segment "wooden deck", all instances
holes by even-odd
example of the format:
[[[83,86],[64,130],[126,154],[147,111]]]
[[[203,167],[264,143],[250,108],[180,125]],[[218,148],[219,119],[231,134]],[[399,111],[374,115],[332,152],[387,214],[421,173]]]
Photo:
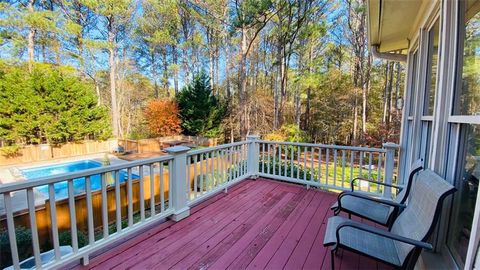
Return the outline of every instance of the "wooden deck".
[[[92,259],[87,267],[79,267],[83,269],[238,269],[330,269],[330,251],[322,245],[327,219],[333,214],[329,208],[336,197],[336,194],[312,189],[308,190],[305,187],[271,180],[259,179],[255,180],[247,180],[229,189],[228,194],[220,194],[193,208],[189,217],[177,223],[168,221]],[[339,251],[336,260],[336,268],[341,269],[390,269],[389,267],[369,259],[347,251]]]

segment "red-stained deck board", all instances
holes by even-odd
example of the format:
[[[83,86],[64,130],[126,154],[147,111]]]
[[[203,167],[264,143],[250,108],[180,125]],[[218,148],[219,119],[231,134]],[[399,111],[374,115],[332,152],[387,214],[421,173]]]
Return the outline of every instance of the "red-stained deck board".
[[[160,225],[124,243],[107,252],[95,257],[86,268],[93,268],[97,265],[102,263],[102,268],[109,268],[105,261],[110,260],[116,264],[112,257],[119,256],[125,258],[130,254],[132,254],[132,247],[139,245],[140,246],[145,246],[149,244],[148,242],[143,242],[143,240],[148,239],[153,236],[158,236],[158,232],[167,232],[173,225],[177,229],[181,229],[189,224],[188,222],[176,223],[170,220],[168,220]],[[200,212],[197,214],[204,214],[204,212],[212,212],[215,208],[215,203],[220,204],[219,200],[227,195],[224,193],[219,193],[191,210],[191,216],[187,219],[191,220],[196,218],[195,213]],[[229,197],[235,197],[239,193],[246,189],[253,184],[253,181],[244,181],[235,186],[230,189]],[[209,209],[205,209],[208,205]]]
[[[270,269],[274,270],[283,268],[296,246],[308,225],[311,221],[317,209],[323,207],[328,207],[320,205],[325,197],[322,192],[317,192],[314,198],[309,205],[302,215],[297,221],[294,226],[289,233],[282,243],[282,245],[276,250],[274,255],[267,264],[266,269]]]
[[[329,208],[338,194],[311,189],[307,189],[303,186],[265,179],[244,181],[230,188],[227,194],[219,194],[193,208],[189,217],[177,223],[170,221],[160,224],[96,257],[91,259],[90,266],[77,268],[116,269],[265,269],[330,269],[330,249],[322,246],[328,218],[334,214]],[[336,269],[392,269],[385,265],[351,252],[340,250],[335,258]]]
[[[110,269],[118,265],[124,268],[127,268],[131,262],[135,261],[147,252],[156,252],[156,250],[151,248],[152,244],[156,245],[158,241],[171,237],[177,232],[182,232],[182,234],[186,234],[194,228],[197,227],[214,214],[219,212],[228,207],[232,207],[232,204],[226,203],[232,200],[241,200],[242,197],[255,195],[255,192],[252,192],[251,188],[255,184],[255,187],[259,190],[268,185],[263,183],[259,185],[252,181],[245,181],[234,187],[227,196],[213,202],[207,201],[196,207],[192,210],[193,214],[181,222],[175,223],[168,227],[153,235],[146,240],[138,243],[131,243],[130,248],[124,250],[114,256],[110,256],[105,262],[101,262],[100,269]],[[99,263],[94,260],[87,268],[95,267]],[[204,203],[208,203],[208,207],[202,207]],[[108,253],[103,257],[107,257],[109,253],[113,253],[116,249]],[[124,245],[128,245],[130,241],[124,244]],[[118,258],[122,258],[122,260],[118,260]],[[201,207],[198,211],[196,210]]]
[[[239,238],[243,237],[261,217],[265,212],[261,212],[243,220],[235,220],[235,223],[232,223],[230,228],[215,236],[191,253],[183,260],[174,266],[173,269],[184,269],[188,268],[192,269],[205,267],[216,261],[220,256],[224,254],[226,250],[230,250],[232,245],[233,245],[237,242]],[[282,192],[297,193],[301,188],[297,186],[295,187],[290,187],[287,189],[275,189],[276,192]],[[279,204],[276,208],[282,208]]]
[[[266,191],[268,196],[275,196],[269,192],[277,187],[270,183],[263,183],[261,187],[251,190],[241,199],[235,200],[231,202],[225,202],[226,208],[216,213],[210,213],[210,215],[202,216],[203,222],[193,223],[187,228],[183,228],[165,236],[154,242],[155,246],[163,246],[161,252],[150,246],[146,250],[142,249],[137,249],[137,253],[135,257],[130,260],[125,264],[119,264],[117,269],[122,269],[131,267],[137,269],[153,268],[152,264],[163,260],[168,254],[173,253],[177,250],[182,250],[181,248],[190,241],[195,238],[205,234],[212,236],[218,230],[214,229],[224,225],[241,214],[248,209],[245,205],[245,202],[261,203],[269,197],[256,196]]]
[[[258,251],[264,244],[276,231],[279,227],[291,213],[298,204],[303,196],[303,193],[298,193],[292,196],[288,204],[269,213],[256,223],[254,227],[250,230],[237,241],[235,243],[229,251],[230,252],[224,254],[212,267],[226,268],[231,269],[244,269],[255,256],[258,252]],[[243,251],[239,257],[239,252],[243,250]]]
[[[277,231],[275,235],[271,237],[265,245],[258,253],[248,266],[247,269],[263,269],[268,263],[270,259],[274,254],[274,253],[280,246],[284,240],[287,236],[291,229],[296,223],[308,205],[309,205],[313,198],[315,193],[311,192],[306,192],[306,193],[299,205],[298,205],[293,212],[282,225]]]
[[[329,215],[331,211],[327,206],[332,205],[336,197],[337,196],[326,197],[328,196],[323,196],[321,203],[321,207],[317,208],[315,213],[306,228],[300,240],[297,244],[295,250],[291,254],[285,266],[286,269],[298,269],[302,268],[310,251],[315,239],[316,234],[320,231],[322,224],[325,224]],[[314,251],[318,253],[318,251]]]
[[[215,224],[215,226],[192,240],[177,250],[173,249],[173,253],[169,253],[166,249],[164,260],[159,260],[154,257],[145,264],[139,264],[138,268],[162,267],[170,268],[179,262],[183,259],[188,260],[190,256],[190,253],[194,252],[200,246],[209,240],[211,242],[207,245],[218,243],[222,238],[242,224],[243,220],[246,227],[253,225],[257,219],[261,217],[265,213],[272,211],[278,207],[280,207],[289,200],[289,197],[285,196],[284,192],[279,193],[274,189],[262,197],[262,203],[258,203],[254,202],[250,205],[244,205],[242,214],[238,216],[226,218],[223,222]]]

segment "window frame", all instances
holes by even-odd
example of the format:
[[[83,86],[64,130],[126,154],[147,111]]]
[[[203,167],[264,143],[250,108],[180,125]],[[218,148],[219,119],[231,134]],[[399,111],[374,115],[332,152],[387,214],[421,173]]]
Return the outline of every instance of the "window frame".
[[[465,19],[464,21],[465,1],[447,1],[444,7],[447,20],[447,27],[446,32],[453,38],[449,42],[450,56],[449,60],[454,62],[453,68],[447,69],[448,75],[452,83],[446,84],[445,107],[444,113],[446,130],[448,134],[447,144],[445,157],[443,158],[446,178],[451,180],[454,185],[458,185],[458,179],[463,169],[461,162],[464,158],[459,156],[464,149],[465,146],[464,125],[480,125],[480,116],[476,115],[458,115],[454,113],[455,102],[459,102],[457,89],[462,79],[460,72],[463,70],[463,46],[464,39],[462,27],[464,27]],[[464,269],[472,269],[476,253],[479,247],[480,233],[480,194],[480,190],[477,194],[474,217],[472,222],[470,239],[469,240],[465,262]],[[451,258],[456,265],[460,266],[457,262],[457,258],[450,249],[447,236],[452,220],[452,216],[457,208],[455,204],[459,198],[454,195],[450,202],[450,206],[447,213],[448,218],[446,227],[443,230],[443,242],[448,253]]]

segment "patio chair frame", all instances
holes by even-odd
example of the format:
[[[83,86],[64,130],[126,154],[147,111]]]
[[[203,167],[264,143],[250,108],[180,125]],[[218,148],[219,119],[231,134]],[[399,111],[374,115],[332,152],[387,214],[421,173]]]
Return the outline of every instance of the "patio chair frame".
[[[413,269],[422,249],[432,250],[433,246],[425,241],[431,236],[431,235],[440,217],[442,206],[443,208],[443,203],[446,197],[456,192],[457,188],[453,188],[442,195],[439,199],[435,209],[435,213],[429,228],[421,241],[405,237],[367,225],[350,221],[346,221],[339,224],[336,231],[336,242],[331,251],[331,270],[335,269],[334,264],[335,253],[341,248],[348,250],[360,255],[365,256],[384,263],[399,269]],[[341,244],[340,239],[340,229],[350,227],[385,237],[412,245],[414,248],[409,253],[401,266],[395,265],[391,263],[356,250]]]
[[[413,182],[413,178],[415,174],[424,169],[423,166],[423,159],[418,159],[414,164],[414,169],[410,172],[408,181],[405,187],[400,186],[381,182],[375,180],[359,177],[353,179],[350,184],[351,191],[344,191],[339,194],[337,198],[337,207],[333,208],[334,212],[334,215],[338,215],[342,211],[348,214],[348,217],[351,218],[352,213],[354,215],[382,225],[388,227],[389,231],[394,222],[396,218],[406,206],[405,203],[410,193]],[[341,207],[341,198],[347,196],[351,196],[363,199],[390,206],[394,208],[392,212],[385,223],[381,223],[369,217],[347,209]],[[392,200],[366,195],[354,190],[355,182],[359,180],[364,181],[372,183],[397,189],[397,194],[405,188],[405,194],[400,202],[396,202]]]

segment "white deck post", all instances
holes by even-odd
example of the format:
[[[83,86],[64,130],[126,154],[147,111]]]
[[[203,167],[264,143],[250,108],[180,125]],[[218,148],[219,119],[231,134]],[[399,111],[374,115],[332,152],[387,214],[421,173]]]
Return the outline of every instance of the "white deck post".
[[[247,138],[248,143],[249,141],[248,148],[248,158],[247,162],[248,174],[250,177],[254,178],[258,177],[259,157],[259,153],[257,143],[257,141],[260,137],[257,135],[248,135]]]
[[[386,184],[392,184],[393,179],[394,167],[395,156],[395,152],[399,147],[399,145],[394,143],[388,142],[383,144],[383,148],[386,150],[385,159],[385,175],[384,180]],[[384,197],[391,198],[391,188],[386,186],[384,188],[383,195]]]
[[[188,195],[188,191],[186,181],[186,171],[187,167],[186,160],[186,154],[191,148],[184,146],[174,146],[165,149],[166,152],[174,157],[172,168],[172,175],[170,191],[172,196],[172,204],[174,211],[173,215],[171,219],[175,221],[178,221],[185,218],[189,216],[190,212],[190,209],[187,203],[188,201],[187,197]]]

